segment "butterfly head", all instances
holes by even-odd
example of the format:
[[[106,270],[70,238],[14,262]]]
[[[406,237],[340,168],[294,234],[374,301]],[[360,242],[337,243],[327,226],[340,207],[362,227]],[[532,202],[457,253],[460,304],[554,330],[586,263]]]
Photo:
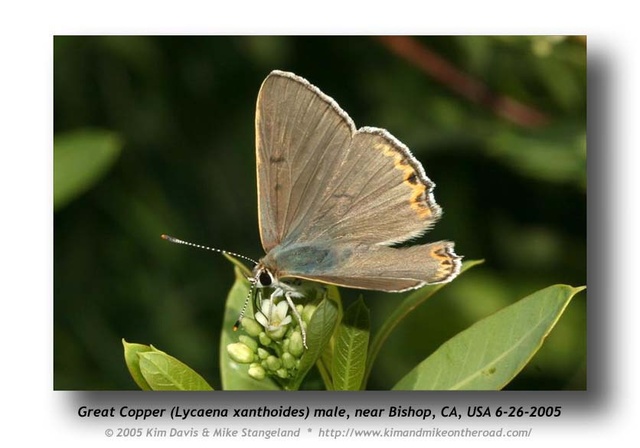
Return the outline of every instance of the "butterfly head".
[[[277,280],[275,276],[271,271],[271,270],[262,264],[259,263],[254,266],[253,272],[252,283],[258,288],[266,288],[273,287]]]

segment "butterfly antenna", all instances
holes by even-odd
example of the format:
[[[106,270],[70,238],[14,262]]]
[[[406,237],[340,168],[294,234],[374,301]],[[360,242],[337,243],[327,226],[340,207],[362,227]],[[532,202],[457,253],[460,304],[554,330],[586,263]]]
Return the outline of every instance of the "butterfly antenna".
[[[245,256],[232,252],[184,241],[169,235],[163,234],[162,233],[161,238],[170,242],[207,250],[213,251],[218,253],[225,254],[251,262],[257,265],[257,261]],[[257,279],[253,278],[248,278],[251,286],[238,318],[233,326],[233,330],[236,331],[239,327],[244,316],[250,300],[254,292]]]
[[[221,254],[225,254],[251,262],[258,265],[258,262],[248,257],[232,252],[210,247],[184,241],[174,237],[164,234],[160,236],[161,238],[170,242],[207,250],[213,251]]]
[[[250,289],[247,295],[240,313],[238,318],[233,326],[233,331],[237,331],[245,314],[250,299],[253,295],[254,289],[255,289],[256,281],[254,278],[249,278],[248,280],[250,283]]]

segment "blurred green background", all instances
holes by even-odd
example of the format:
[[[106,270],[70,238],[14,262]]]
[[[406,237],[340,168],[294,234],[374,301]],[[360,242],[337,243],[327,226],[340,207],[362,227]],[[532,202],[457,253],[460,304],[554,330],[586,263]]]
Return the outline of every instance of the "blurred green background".
[[[263,255],[257,226],[254,132],[255,103],[260,83],[273,68],[300,74],[336,100],[359,126],[385,127],[412,150],[436,185],[435,198],[445,211],[443,219],[420,241],[453,240],[464,258],[487,260],[458,278],[421,307],[392,334],[375,365],[368,389],[387,389],[446,340],[478,320],[539,289],[555,283],[586,285],[586,40],[582,38],[483,36],[388,38],[362,37],[193,37],[56,36],[54,40],[54,390],[136,389],[124,363],[121,340],[155,345],[197,370],[215,388],[219,388],[218,345],[224,302],[234,277],[231,264],[220,255],[167,243],[159,238],[162,233],[258,258]],[[507,389],[545,390],[586,389],[586,292],[574,299],[541,350]],[[396,294],[364,292],[375,330],[400,298]],[[356,298],[359,292],[342,289],[346,303]]]

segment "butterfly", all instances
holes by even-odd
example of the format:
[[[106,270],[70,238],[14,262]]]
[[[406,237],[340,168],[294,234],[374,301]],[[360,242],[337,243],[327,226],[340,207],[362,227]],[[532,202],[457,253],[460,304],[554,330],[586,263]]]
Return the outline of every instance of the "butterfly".
[[[406,146],[384,129],[369,127],[357,129],[353,121],[334,100],[303,78],[289,72],[273,71],[265,79],[258,94],[255,123],[259,230],[265,256],[255,262],[251,283],[258,290],[270,289],[269,303],[284,299],[300,323],[305,347],[306,337],[302,321],[293,301],[305,296],[300,280],[360,289],[394,292],[400,292],[418,288],[424,285],[449,282],[459,274],[462,258],[454,252],[454,243],[447,241],[398,247],[393,247],[423,235],[443,214],[433,195],[435,185],[426,175],[423,167]],[[171,237],[162,236],[174,242],[193,245]]]

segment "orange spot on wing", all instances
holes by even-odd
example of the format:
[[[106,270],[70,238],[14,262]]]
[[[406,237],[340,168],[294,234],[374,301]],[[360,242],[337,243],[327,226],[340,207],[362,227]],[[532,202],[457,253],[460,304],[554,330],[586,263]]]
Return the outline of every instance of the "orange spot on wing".
[[[433,246],[430,252],[430,256],[438,261],[439,265],[437,271],[437,275],[439,279],[443,280],[450,276],[454,272],[456,264],[454,256],[449,252],[447,244],[442,244]]]
[[[420,180],[419,174],[407,159],[404,154],[391,146],[385,145],[380,145],[384,156],[393,158],[394,168],[402,172],[403,183],[407,185],[411,191],[411,195],[409,198],[410,207],[423,219],[429,218],[433,213],[429,205],[427,195],[427,188]]]

